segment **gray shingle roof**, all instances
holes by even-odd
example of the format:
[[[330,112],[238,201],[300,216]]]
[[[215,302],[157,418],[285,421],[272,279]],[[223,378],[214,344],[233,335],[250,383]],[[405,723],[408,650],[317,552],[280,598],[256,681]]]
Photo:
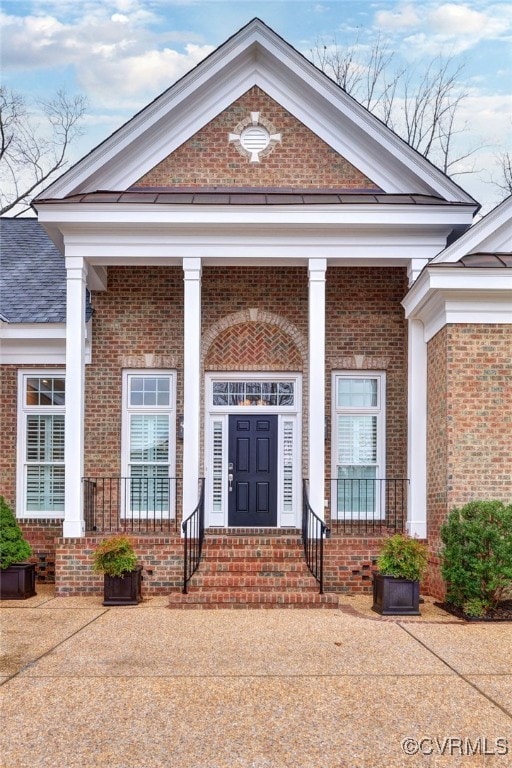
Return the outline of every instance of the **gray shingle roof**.
[[[11,323],[64,323],[66,318],[66,275],[64,258],[35,218],[0,218],[0,315],[2,320]],[[86,313],[90,316],[90,307]]]

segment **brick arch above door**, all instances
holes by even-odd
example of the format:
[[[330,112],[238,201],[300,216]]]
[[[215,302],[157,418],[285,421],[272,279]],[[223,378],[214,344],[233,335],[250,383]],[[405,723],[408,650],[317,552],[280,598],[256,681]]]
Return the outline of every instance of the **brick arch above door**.
[[[293,324],[276,314],[256,309],[248,309],[225,317],[208,329],[203,338],[202,353],[204,371],[233,370],[267,370],[271,371],[286,370],[303,371],[307,357],[307,341]]]

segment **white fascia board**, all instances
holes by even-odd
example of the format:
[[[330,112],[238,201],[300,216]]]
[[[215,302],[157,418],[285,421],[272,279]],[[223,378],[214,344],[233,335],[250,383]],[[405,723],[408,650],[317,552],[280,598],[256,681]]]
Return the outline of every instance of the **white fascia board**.
[[[512,196],[510,196],[475,224],[456,241],[444,250],[434,259],[432,263],[451,263],[456,262],[466,255],[480,251],[498,252],[510,250],[512,239]]]
[[[0,364],[8,365],[65,365],[66,359],[66,329],[65,324],[47,324],[43,323],[35,324],[8,324],[0,323]],[[86,325],[86,364],[91,363],[91,341],[92,335],[91,320]]]
[[[0,323],[0,338],[5,339],[28,339],[32,340],[45,339],[65,339],[65,324],[61,323]]]
[[[291,222],[250,222],[243,220],[235,224],[191,223],[187,225],[118,223],[106,225],[69,224],[61,225],[65,235],[66,257],[85,258],[89,264],[101,265],[116,264],[180,264],[183,257],[242,259],[308,259],[325,252],[326,258],[399,259],[408,264],[411,258],[431,259],[442,246],[451,227],[440,225],[406,226],[379,221],[370,226],[364,219],[358,224],[333,222],[329,225],[321,220],[313,225],[295,220]]]
[[[415,204],[396,205],[383,203],[367,204],[350,203],[345,206],[335,205],[254,205],[157,205],[130,203],[123,204],[66,203],[60,204],[40,205],[39,220],[46,230],[56,226],[65,234],[80,225],[123,225],[127,227],[136,225],[152,227],[158,224],[171,227],[204,225],[210,227],[237,225],[248,226],[271,225],[299,227],[319,226],[352,227],[370,227],[375,226],[388,228],[433,227],[443,228],[447,235],[455,228],[469,226],[472,216],[472,206],[427,205]]]
[[[48,188],[44,193],[45,197],[59,197],[100,188],[121,189],[127,188],[254,85],[258,85],[387,192],[414,192],[437,195],[451,201],[465,202],[475,207],[473,199],[446,176],[417,153],[296,51],[267,28],[256,22],[250,25],[216,51]]]
[[[425,329],[425,341],[429,341],[445,324],[471,323],[480,324],[512,324],[512,274],[507,269],[451,269],[427,267],[402,301],[407,319],[418,319],[422,321]]]

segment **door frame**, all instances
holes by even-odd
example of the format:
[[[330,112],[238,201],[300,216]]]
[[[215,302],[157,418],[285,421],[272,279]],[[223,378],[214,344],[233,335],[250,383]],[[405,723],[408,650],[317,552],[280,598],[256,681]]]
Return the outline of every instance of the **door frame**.
[[[274,414],[278,416],[277,527],[301,527],[302,491],[302,374],[295,372],[281,372],[263,371],[255,372],[218,372],[205,374],[205,425],[204,436],[205,500],[205,527],[228,527],[228,472],[227,467],[228,457],[229,415],[242,413],[268,415]],[[235,382],[282,381],[289,381],[294,383],[294,406],[255,406],[247,405],[237,406],[213,406],[213,383],[219,381]],[[285,509],[284,492],[284,459],[283,450],[285,429],[293,429],[292,468],[292,509]],[[214,429],[221,430],[222,458],[222,479],[216,490],[221,495],[220,508],[214,509],[213,500],[214,493],[213,452]]]

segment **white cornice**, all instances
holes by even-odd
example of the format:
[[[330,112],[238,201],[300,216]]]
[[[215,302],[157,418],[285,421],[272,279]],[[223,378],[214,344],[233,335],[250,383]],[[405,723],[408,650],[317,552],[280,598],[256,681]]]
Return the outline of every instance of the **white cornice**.
[[[66,327],[64,323],[0,323],[0,364],[9,365],[65,365],[66,359]],[[86,324],[86,342],[85,360],[88,365],[91,361],[92,320]]]
[[[51,237],[56,229],[62,234],[66,256],[85,258],[89,264],[180,264],[183,257],[236,261],[282,259],[306,260],[321,253],[333,263],[338,259],[367,259],[374,262],[384,259],[408,265],[411,259],[432,259],[442,248],[453,228],[467,226],[471,216],[470,206],[373,205],[321,206],[229,206],[88,205],[41,205],[40,220]]]
[[[465,202],[475,207],[473,199],[441,172],[403,142],[382,123],[356,102],[327,77],[259,20],[254,20],[67,172],[43,193],[43,197],[62,197],[78,192],[99,189],[124,189],[128,187],[254,85],[258,85],[327,143],[388,192],[413,192],[437,195],[448,200]]]
[[[487,268],[472,269],[456,267],[452,268],[428,266],[414,284],[402,302],[406,318],[421,320],[424,326],[425,341],[429,341],[446,324],[472,323],[479,324],[512,324],[512,270]]]
[[[456,241],[444,250],[435,258],[433,263],[454,263],[464,256],[478,251],[487,252],[510,252],[512,248],[512,194],[479,221],[475,224]]]

